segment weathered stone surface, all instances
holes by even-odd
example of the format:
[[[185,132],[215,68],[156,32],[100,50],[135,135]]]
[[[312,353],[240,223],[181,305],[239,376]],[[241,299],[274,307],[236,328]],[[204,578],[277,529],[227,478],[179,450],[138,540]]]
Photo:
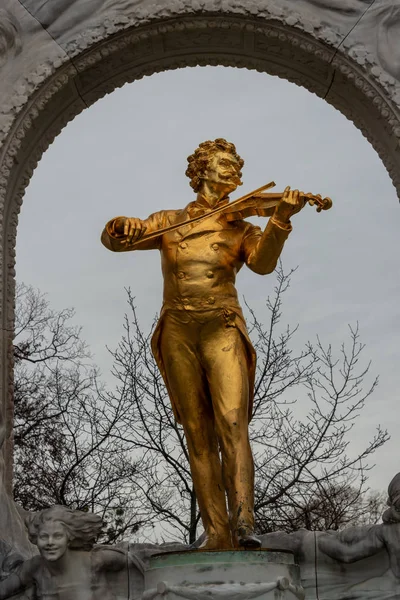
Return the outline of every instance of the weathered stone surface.
[[[73,600],[79,588],[80,600],[92,600],[92,580],[95,573],[95,596],[107,600],[111,589],[117,600],[151,600],[159,595],[167,595],[171,599],[205,600],[211,596],[232,600],[282,598],[302,600],[304,589],[307,600],[400,600],[400,473],[389,484],[388,508],[384,513],[382,524],[349,528],[342,531],[316,532],[301,530],[290,534],[278,532],[261,536],[264,551],[188,552],[196,549],[202,540],[191,546],[175,543],[158,545],[121,543],[116,546],[97,546],[93,544],[101,526],[101,519],[91,514],[56,506],[26,517],[31,541],[38,545],[40,556],[27,559],[26,551],[18,552],[10,544],[0,543],[0,598],[12,596],[5,594],[9,584],[4,577],[18,570],[22,562],[31,579],[24,579],[25,587],[31,580],[36,594],[47,594],[51,588],[55,594],[62,583],[66,600]],[[61,541],[48,539],[60,529],[66,534]],[[53,567],[60,563],[61,573]],[[25,594],[18,600],[26,600]]]
[[[400,9],[397,3],[390,0],[336,0],[332,2],[325,0],[284,0],[253,0],[243,3],[232,0],[211,0],[199,2],[177,0],[166,3],[160,0],[151,3],[145,0],[54,0],[50,2],[41,2],[37,0],[25,0],[21,2],[29,12],[70,56],[74,54],[74,50],[89,37],[94,41],[113,31],[120,31],[130,26],[145,22],[151,19],[185,15],[189,16],[200,9],[203,14],[214,12],[276,19],[287,25],[296,27],[339,49],[344,50],[361,66],[375,67],[375,75],[382,85],[395,87],[394,94],[399,93],[400,63],[400,48],[398,42],[400,19]]]
[[[12,56],[18,54],[21,50],[21,36],[19,23],[13,14],[4,9],[0,9],[0,67],[4,66],[8,60],[10,60]]]
[[[323,553],[319,547],[319,539],[327,535],[340,536],[337,532],[328,534],[321,532],[313,532],[305,530],[301,530],[295,533],[289,534],[278,532],[262,536],[263,545],[273,549],[278,547],[292,550],[300,567],[301,581],[307,600],[316,600],[320,598],[327,600],[353,600],[357,599],[370,600],[398,600],[400,596],[400,579],[395,576],[389,565],[389,556],[385,549],[376,554],[352,564],[343,564]],[[368,528],[355,528],[357,536],[363,536]],[[349,530],[341,536],[351,535]]]
[[[22,600],[29,589],[35,598],[61,597],[65,600],[91,600],[97,598],[104,600],[114,600],[139,599],[143,590],[144,565],[138,556],[133,556],[125,549],[114,546],[94,545],[102,526],[102,518],[94,514],[71,510],[63,506],[54,506],[37,513],[27,514],[26,521],[30,539],[38,548],[40,553],[25,559],[9,551],[3,560],[0,584],[0,598],[9,599],[20,593]]]
[[[291,552],[254,551],[186,552],[159,555],[153,558],[145,572],[145,589],[142,600],[151,600],[161,595],[173,600],[206,600],[211,597],[229,600],[248,600],[253,599],[266,600],[278,598],[292,600],[304,600],[304,591],[300,585],[298,569]]]
[[[0,96],[0,141],[2,131],[9,129],[14,117],[27,102],[31,94],[36,88],[37,82],[45,79],[68,58],[66,54],[62,49],[43,28],[39,22],[18,2],[14,0],[2,0],[0,15],[0,71],[1,75]]]
[[[9,573],[14,567],[20,561],[33,555],[35,551],[28,539],[26,529],[22,518],[16,506],[11,497],[7,492],[4,480],[4,460],[1,452],[1,448],[5,438],[5,428],[0,426],[0,579]]]

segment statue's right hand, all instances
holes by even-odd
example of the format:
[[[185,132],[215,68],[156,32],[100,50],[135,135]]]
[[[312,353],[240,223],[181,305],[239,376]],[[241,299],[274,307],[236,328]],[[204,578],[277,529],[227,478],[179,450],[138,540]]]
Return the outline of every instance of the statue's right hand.
[[[138,218],[125,218],[123,225],[123,233],[125,237],[124,242],[128,245],[134,244],[136,242],[145,234],[146,228],[143,221]]]

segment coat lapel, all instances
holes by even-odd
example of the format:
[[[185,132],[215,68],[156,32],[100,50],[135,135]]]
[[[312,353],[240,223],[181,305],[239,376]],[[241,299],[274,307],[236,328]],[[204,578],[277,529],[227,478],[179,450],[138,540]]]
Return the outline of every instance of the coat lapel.
[[[183,209],[177,212],[169,218],[169,224],[175,224],[182,223],[182,227],[181,227],[170,234],[179,239],[183,239],[193,235],[209,232],[217,232],[231,227],[231,224],[226,221],[225,217],[221,213],[213,216],[207,217],[195,223],[184,225],[188,221],[202,212],[196,210],[197,206],[197,202],[192,202]]]
[[[194,235],[198,235],[202,233],[210,232],[214,232],[221,231],[226,228],[226,222],[224,223],[225,220],[221,218],[221,215],[216,215],[200,221],[192,225],[187,226],[188,231],[183,233],[183,238],[185,238]]]
[[[186,237],[203,233],[220,231],[226,228],[227,224],[226,220],[220,212],[219,214],[207,217],[195,223],[179,229],[183,237]],[[184,210],[185,216],[185,221],[198,215],[204,214],[205,215],[212,210],[207,206],[196,201],[189,204]],[[224,205],[228,203],[227,200],[222,203]]]

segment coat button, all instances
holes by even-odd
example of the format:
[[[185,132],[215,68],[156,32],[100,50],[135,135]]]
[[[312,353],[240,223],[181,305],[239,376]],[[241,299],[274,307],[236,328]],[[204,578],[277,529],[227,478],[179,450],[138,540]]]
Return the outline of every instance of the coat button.
[[[180,248],[183,249],[187,248],[187,243],[185,242],[181,242],[179,245]]]
[[[214,304],[215,302],[215,298],[211,296],[207,299],[208,304]]]
[[[211,248],[215,251],[218,251],[219,249],[219,245],[217,243],[213,243],[215,244],[212,244]]]
[[[212,277],[213,279],[214,275],[213,271],[207,271],[206,276],[206,277],[211,279]]]
[[[182,304],[186,306],[187,305],[190,303],[189,299],[187,298],[182,298]]]
[[[180,279],[184,279],[185,277],[185,273],[183,271],[179,271],[181,272],[178,272],[178,278]]]

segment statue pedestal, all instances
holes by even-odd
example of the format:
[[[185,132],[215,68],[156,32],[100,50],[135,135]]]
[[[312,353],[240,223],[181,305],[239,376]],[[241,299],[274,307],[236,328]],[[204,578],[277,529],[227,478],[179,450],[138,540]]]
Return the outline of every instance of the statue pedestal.
[[[294,562],[293,553],[286,551],[272,551],[259,549],[250,551],[233,550],[229,551],[200,551],[176,552],[153,556],[150,561],[150,565],[145,574],[145,589],[142,600],[216,600],[248,600],[252,599],[267,600],[303,600],[304,592],[301,586],[298,566]]]

